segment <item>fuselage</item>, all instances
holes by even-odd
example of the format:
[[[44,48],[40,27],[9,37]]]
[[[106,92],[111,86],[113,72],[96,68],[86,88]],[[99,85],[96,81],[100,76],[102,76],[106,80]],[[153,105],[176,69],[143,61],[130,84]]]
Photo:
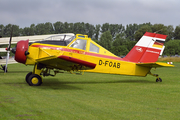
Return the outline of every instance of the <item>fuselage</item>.
[[[67,44],[65,41],[50,41],[52,42],[45,41],[37,42],[33,43],[29,46],[28,53],[30,53],[27,57],[25,64],[28,65],[33,65],[40,61],[48,67],[50,68],[54,68],[63,70],[67,71],[74,70],[82,70],[88,72],[106,73],[113,74],[131,75],[140,76],[146,76],[148,72],[152,69],[148,67],[144,67],[136,65],[136,63],[127,61],[113,54],[89,38],[85,36],[84,37],[80,37],[77,35],[74,39]],[[42,60],[50,59],[50,56],[54,58],[51,63],[42,62],[44,61]],[[85,67],[76,67],[73,63],[69,65],[69,62],[74,62],[80,66],[87,66]]]

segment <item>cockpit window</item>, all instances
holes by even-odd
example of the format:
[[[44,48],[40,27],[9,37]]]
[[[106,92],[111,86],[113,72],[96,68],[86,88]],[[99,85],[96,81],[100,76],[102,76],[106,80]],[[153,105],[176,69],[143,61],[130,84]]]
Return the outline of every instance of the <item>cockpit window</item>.
[[[58,45],[67,46],[69,43],[75,39],[75,36],[73,35],[54,35],[56,36],[51,36],[41,41],[37,41],[38,43],[49,44]]]
[[[99,52],[99,46],[98,48],[95,44],[91,43],[90,42],[90,47],[89,51],[92,52],[100,53]]]
[[[87,40],[77,39],[77,40],[73,42],[70,46],[71,47],[81,49],[86,50],[86,46]]]

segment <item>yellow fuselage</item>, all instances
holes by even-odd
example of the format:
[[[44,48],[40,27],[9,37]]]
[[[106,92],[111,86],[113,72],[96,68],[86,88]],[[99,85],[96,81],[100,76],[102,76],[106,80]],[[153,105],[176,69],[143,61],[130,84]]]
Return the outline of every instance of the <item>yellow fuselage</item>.
[[[29,50],[28,51],[30,54],[27,56],[26,65],[33,65],[39,61],[42,61],[47,59],[56,58],[52,62],[48,63],[44,63],[53,68],[55,68],[69,71],[69,69],[66,69],[66,63],[57,57],[64,55],[62,56],[68,56],[69,58],[73,58],[91,63],[97,64],[96,65],[94,69],[89,69],[85,70],[84,68],[84,71],[89,72],[103,73],[116,74],[128,75],[141,76],[146,76],[148,72],[149,72],[151,68],[149,67],[145,67],[136,65],[136,63],[125,61],[122,59],[116,56],[97,44],[100,48],[100,53],[89,52],[88,44],[91,42],[96,43],[89,39],[88,40],[86,50],[83,50],[75,48],[69,47],[71,45],[66,46],[52,45],[48,44],[34,43],[33,44],[29,46]]]

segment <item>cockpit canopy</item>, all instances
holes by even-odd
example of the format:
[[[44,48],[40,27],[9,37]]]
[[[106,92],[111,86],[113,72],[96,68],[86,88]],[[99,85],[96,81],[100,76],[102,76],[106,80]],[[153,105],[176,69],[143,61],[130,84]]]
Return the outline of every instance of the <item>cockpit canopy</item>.
[[[49,44],[56,45],[67,46],[71,41],[75,39],[75,35],[73,34],[59,34],[61,35],[57,35],[51,36],[41,41],[34,42],[36,43]]]
[[[95,43],[91,43],[94,41],[91,41],[89,45],[91,46],[87,47],[87,42],[88,36],[86,35],[77,34],[75,37],[75,35],[70,33],[71,34],[62,34],[51,36],[41,41],[34,42],[37,43],[48,44],[55,45],[68,46],[69,44],[69,47],[75,48],[83,50],[87,50],[85,49],[89,48],[88,51],[92,52],[99,53],[99,48]],[[77,39],[74,41],[72,40]]]

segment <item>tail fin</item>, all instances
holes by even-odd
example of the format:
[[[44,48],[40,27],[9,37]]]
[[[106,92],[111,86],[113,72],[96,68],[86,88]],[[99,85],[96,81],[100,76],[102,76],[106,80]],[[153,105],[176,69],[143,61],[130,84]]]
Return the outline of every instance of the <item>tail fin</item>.
[[[156,62],[158,59],[159,55],[161,55],[165,47],[164,45],[166,37],[168,36],[166,35],[165,35],[153,33],[146,32],[142,37],[136,44],[128,54],[123,59],[131,62],[142,63],[140,62],[145,63]]]

